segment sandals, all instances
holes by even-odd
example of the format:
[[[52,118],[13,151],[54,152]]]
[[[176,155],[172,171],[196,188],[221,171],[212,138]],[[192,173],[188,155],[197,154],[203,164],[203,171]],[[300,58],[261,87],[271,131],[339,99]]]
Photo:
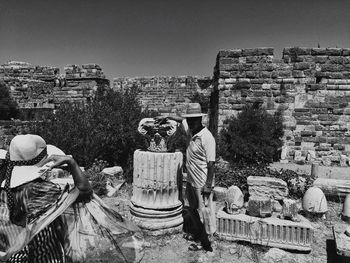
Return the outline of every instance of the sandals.
[[[193,235],[189,233],[185,233],[183,236],[183,238],[189,241],[194,241],[194,239]]]
[[[203,247],[199,244],[193,243],[187,248],[191,251],[198,251],[203,249]]]

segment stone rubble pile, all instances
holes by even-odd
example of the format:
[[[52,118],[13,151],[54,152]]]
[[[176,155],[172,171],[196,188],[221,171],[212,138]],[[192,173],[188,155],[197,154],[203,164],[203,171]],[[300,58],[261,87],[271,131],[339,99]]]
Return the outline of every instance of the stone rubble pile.
[[[314,229],[308,219],[299,214],[299,207],[296,200],[289,199],[287,185],[283,180],[275,178],[270,178],[266,177],[264,181],[262,177],[249,176],[248,179],[248,190],[250,195],[246,208],[237,210],[238,212],[232,213],[227,207],[241,207],[241,199],[232,195],[232,190],[228,192],[225,202],[225,208],[219,209],[217,216],[217,232],[220,237],[227,240],[238,241],[246,241],[251,243],[280,248],[302,251],[310,251],[313,238]],[[311,206],[312,202],[319,201],[319,196],[310,200],[307,196],[305,202]],[[282,204],[282,208],[278,208],[274,203]],[[232,204],[236,199],[237,205]],[[239,193],[236,189],[234,192]]]

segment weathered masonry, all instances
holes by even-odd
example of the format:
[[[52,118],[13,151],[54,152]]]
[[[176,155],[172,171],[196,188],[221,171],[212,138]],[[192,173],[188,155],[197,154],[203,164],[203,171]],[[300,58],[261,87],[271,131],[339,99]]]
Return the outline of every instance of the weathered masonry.
[[[217,55],[213,77],[195,77],[191,76],[175,77],[151,77],[117,78],[113,79],[113,89],[120,90],[133,86],[139,88],[139,98],[143,108],[157,111],[163,114],[183,114],[189,102],[200,102],[203,109],[209,113],[209,127],[216,134],[221,127],[225,118],[235,115],[248,103],[259,102],[271,113],[282,111],[285,129],[284,142],[281,157],[282,161],[319,162],[325,165],[334,165],[349,166],[350,155],[350,48],[308,48],[294,47],[283,49],[282,59],[274,59],[274,48],[259,48],[222,50]],[[90,99],[97,87],[109,87],[109,82],[98,65],[88,64],[81,67],[74,65],[65,67],[65,74],[60,75],[57,67],[35,66],[21,62],[10,62],[0,66],[0,79],[4,81],[21,108],[28,111],[28,116],[35,114],[41,110],[51,110],[56,107],[63,101],[84,101]]]
[[[100,67],[95,64],[87,64],[80,67],[76,65],[69,65],[64,68],[65,74],[60,75],[60,68],[45,66],[35,66],[29,63],[23,62],[11,61],[0,66],[0,81],[3,81],[9,89],[11,95],[17,102],[26,120],[31,119],[42,112],[51,111],[56,108],[63,102],[70,101],[82,102],[90,99],[98,87],[109,87],[109,80],[106,79]]]
[[[284,48],[282,60],[275,60],[272,48],[241,49],[225,50],[218,52],[214,73],[213,86],[215,95],[211,110],[212,130],[217,131],[222,125],[224,119],[230,116],[235,115],[241,110],[245,104],[253,102],[261,102],[266,109],[272,113],[278,110],[282,110],[285,129],[284,142],[281,159],[295,160],[299,162],[307,161],[319,161],[326,165],[339,164],[343,166],[349,165],[350,147],[350,49],[338,48],[296,48]]]

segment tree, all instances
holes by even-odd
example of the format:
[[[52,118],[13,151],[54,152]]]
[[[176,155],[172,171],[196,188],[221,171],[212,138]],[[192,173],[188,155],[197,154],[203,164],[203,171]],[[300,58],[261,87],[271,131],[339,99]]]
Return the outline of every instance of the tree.
[[[271,115],[258,104],[253,104],[251,105],[247,105],[235,118],[234,116],[224,121],[224,128],[220,131],[219,138],[219,152],[222,157],[234,165],[240,164],[245,165],[250,164],[254,165],[259,164],[266,164],[270,163],[277,158],[280,149],[282,145],[283,128],[281,115],[279,111],[275,115]]]
[[[0,120],[10,120],[11,118],[15,118],[19,116],[19,112],[17,104],[11,97],[9,91],[4,82],[0,82]]]
[[[45,119],[37,121],[32,128],[32,132],[41,135],[49,144],[53,144],[64,150],[67,154],[71,154],[78,162],[81,166],[88,167],[92,165],[96,159],[106,161],[111,165],[119,165],[123,167],[127,181],[132,181],[132,168],[133,154],[136,149],[142,147],[143,139],[137,132],[137,127],[140,120],[148,116],[148,112],[142,110],[137,97],[137,88],[131,88],[124,91],[114,91],[110,89],[103,92],[97,92],[96,97],[91,101],[86,104],[80,103],[63,103],[56,112],[48,115]]]

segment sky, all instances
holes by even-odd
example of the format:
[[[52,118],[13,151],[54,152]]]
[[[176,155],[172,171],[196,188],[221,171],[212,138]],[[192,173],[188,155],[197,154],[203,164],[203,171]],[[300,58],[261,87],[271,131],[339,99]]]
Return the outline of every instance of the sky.
[[[143,76],[176,76],[185,75],[212,76],[216,56],[219,50],[236,48],[275,47],[275,57],[281,58],[283,47],[299,46],[312,47],[350,47],[350,1],[343,0],[214,0],[5,0],[0,0],[0,65],[10,60],[24,61],[36,65],[58,66],[63,74],[63,67],[68,64],[78,64],[95,63],[100,65],[108,78]]]

